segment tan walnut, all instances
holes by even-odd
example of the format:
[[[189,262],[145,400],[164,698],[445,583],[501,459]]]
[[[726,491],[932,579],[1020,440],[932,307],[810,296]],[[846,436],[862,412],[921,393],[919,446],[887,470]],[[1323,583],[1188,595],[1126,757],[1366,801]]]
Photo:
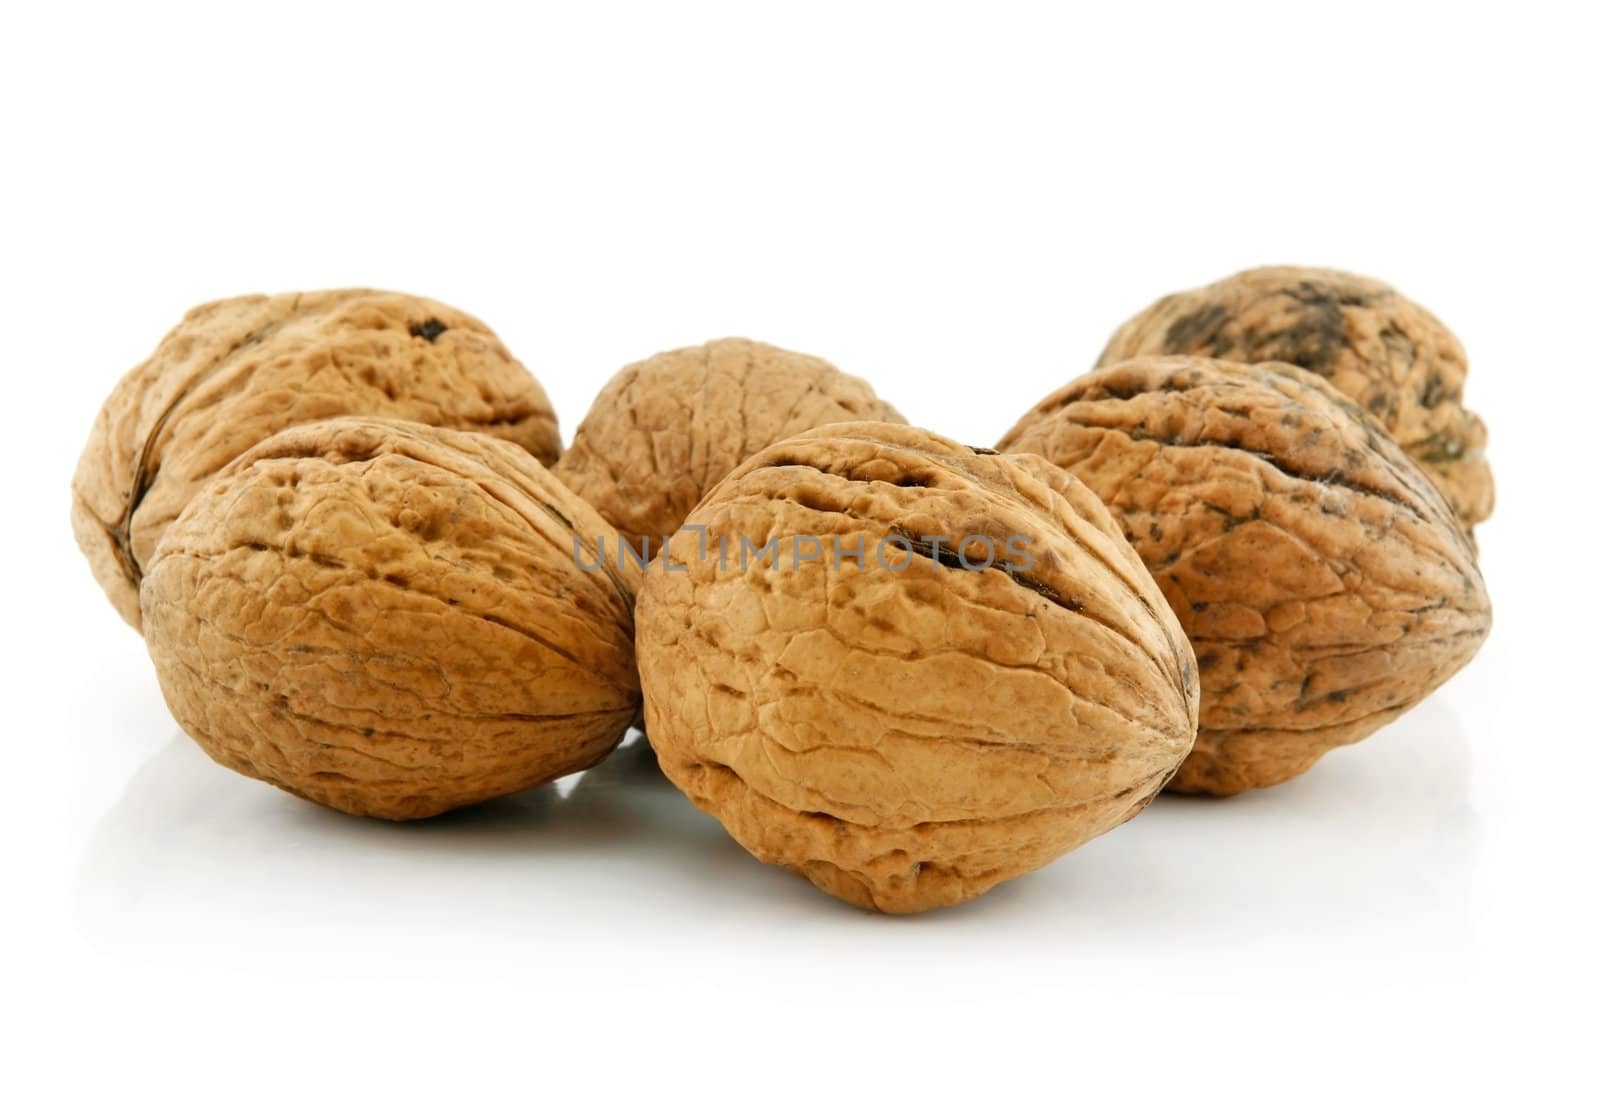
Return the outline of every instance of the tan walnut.
[[[1176,620],[1104,506],[1076,479],[1032,456],[999,456],[902,425],[854,422],[820,427],[761,450],[714,488],[647,571],[636,616],[647,727],[664,773],[759,859],[798,871],[823,891],[868,909],[909,912],[966,901],[1132,818],[1161,788],[1192,745],[1197,709],[1196,664]]]
[[[644,555],[652,556],[706,493],[734,467],[762,447],[815,426],[853,420],[904,421],[895,409],[877,398],[870,385],[818,358],[743,339],[729,338],[667,352],[623,368],[600,392],[556,470],[565,482],[588,500]]]
[[[142,591],[144,634],[169,707],[183,728],[221,764],[342,812],[396,819],[420,818],[511,792],[590,766],[615,746],[639,708],[631,621],[634,577],[596,563],[615,532],[523,449],[488,436],[379,419],[341,418],[289,428],[243,454],[199,490],[147,562]]]
[[[1107,503],[1180,619],[1199,659],[1202,689],[1199,740],[1170,788],[1227,795],[1280,782],[1302,773],[1329,749],[1361,739],[1416,704],[1470,660],[1490,629],[1490,603],[1466,535],[1435,487],[1384,431],[1320,377],[1284,363],[1248,365],[1185,357],[1133,359],[1083,376],[1036,405],[1000,443],[1001,450],[1037,453],[1076,475]]]
[[[1485,456],[1486,430],[1482,420],[1461,405],[1468,361],[1459,341],[1435,316],[1380,281],[1334,270],[1297,267],[1271,267],[1249,270],[1204,287],[1167,296],[1119,327],[1098,360],[1101,367],[1145,355],[1190,355],[1244,362],[1280,361],[1320,374],[1384,426],[1428,475],[1468,528],[1491,515],[1494,498],[1492,475]]]
[[[485,432],[517,443],[548,464],[560,455],[556,418],[541,386],[479,320],[437,302],[396,293],[357,289],[230,298],[191,309],[148,358],[121,379],[98,415],[74,476],[72,518],[75,535],[100,584],[125,620],[139,628],[138,584],[162,533],[216,470],[257,442],[292,424],[350,414],[368,414]]]

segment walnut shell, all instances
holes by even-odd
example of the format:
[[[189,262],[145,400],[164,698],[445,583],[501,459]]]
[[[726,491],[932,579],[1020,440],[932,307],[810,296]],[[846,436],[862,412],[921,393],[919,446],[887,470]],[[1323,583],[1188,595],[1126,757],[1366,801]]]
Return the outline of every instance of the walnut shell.
[[[554,413],[541,387],[481,321],[435,301],[395,293],[358,289],[230,298],[192,309],[149,358],[122,378],[99,413],[74,475],[72,521],[78,543],[117,611],[136,628],[140,627],[138,589],[145,565],[165,529],[218,469],[255,443],[292,424],[350,414],[371,414],[493,434],[521,445],[547,464],[559,457],[560,443]]]
[[[555,470],[563,480],[585,498],[645,556],[650,558],[709,490],[743,460],[765,446],[815,426],[834,422],[868,420],[904,423],[897,410],[877,398],[870,385],[818,358],[747,340],[731,338],[666,352],[623,368],[601,391]]]
[[[217,475],[192,499],[151,556],[142,586],[144,634],[169,706],[183,728],[221,764],[342,812],[396,819],[419,818],[521,789],[590,766],[615,746],[639,708],[632,628],[633,581],[610,566],[593,566],[613,530],[524,450],[488,436],[378,419],[343,418],[292,427],[253,447]]]
[[[1435,316],[1380,281],[1334,270],[1294,267],[1268,267],[1246,271],[1201,288],[1165,297],[1119,327],[1099,359],[1100,367],[1145,355],[1192,355],[1243,362],[1279,361],[1299,366],[1320,375],[1379,421],[1431,478],[1468,528],[1491,515],[1494,498],[1492,475],[1485,456],[1486,430],[1481,420],[1460,403],[1468,369],[1465,352],[1456,338]]]
[[[1078,481],[1036,457],[994,455],[901,424],[855,423],[820,427],[761,450],[714,488],[647,571],[637,609],[638,649],[649,734],[665,774],[757,858],[800,872],[823,891],[865,908],[908,913],[964,901],[1044,864],[1134,815],[1155,795],[1191,748],[1197,709],[1196,668],[1177,621],[1103,505]],[[758,550],[775,537],[774,567],[745,552],[744,538]]]
[[[1185,357],[1133,359],[1083,376],[1042,401],[1000,442],[1002,450],[1038,453],[1080,478],[1106,502],[1176,612],[1198,656],[1202,687],[1199,737],[1171,789],[1222,795],[1277,783],[1304,772],[1329,749],[1364,738],[1414,705],[1468,662],[1487,634],[1492,611],[1472,547],[1439,491],[1391,439],[1321,377],[1282,363],[1248,365]]]

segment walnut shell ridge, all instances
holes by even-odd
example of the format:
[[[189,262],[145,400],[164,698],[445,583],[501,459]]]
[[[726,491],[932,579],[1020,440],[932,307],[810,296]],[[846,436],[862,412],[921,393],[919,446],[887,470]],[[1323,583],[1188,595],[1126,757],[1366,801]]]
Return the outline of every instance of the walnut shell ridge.
[[[1468,368],[1466,354],[1456,337],[1431,313],[1380,281],[1334,270],[1286,266],[1252,269],[1201,288],[1166,296],[1122,325],[1113,335],[1098,362],[1103,367],[1137,356],[1188,355],[1244,362],[1279,361],[1302,367],[1323,377],[1385,427],[1434,482],[1468,528],[1490,516],[1495,498],[1491,471],[1485,456],[1486,428],[1480,419],[1461,405]]]
[[[100,410],[73,479],[72,523],[78,543],[113,605],[130,624],[140,628],[138,586],[146,563],[167,526],[216,471],[257,442],[290,425],[343,415],[374,415],[484,432],[518,444],[548,464],[561,453],[555,415],[541,386],[481,321],[435,301],[391,292],[353,289],[229,298],[197,306],[165,337],[152,355],[122,378]]]
[[[903,913],[962,902],[1050,861],[1135,815],[1159,791],[1193,744],[1198,672],[1177,621],[1104,506],[1078,481],[1036,457],[994,455],[901,424],[851,423],[820,427],[763,449],[730,474],[698,505],[645,575],[637,613],[638,651],[649,735],[664,773],[756,858],[797,871],[825,892],[864,908]],[[774,540],[773,565],[735,555]]]
[[[1040,402],[999,443],[1002,451],[1038,453],[1081,479],[1107,503],[1174,609],[1198,656],[1202,688],[1198,742],[1170,788],[1224,795],[1277,783],[1302,773],[1331,748],[1361,740],[1419,702],[1470,660],[1488,634],[1492,609],[1469,540],[1439,491],[1386,433],[1322,378],[1284,363],[1248,365],[1185,357],[1132,359],[1085,375]]]
[[[639,708],[631,606],[637,577],[594,563],[615,532],[523,449],[485,435],[377,419],[343,418],[292,427],[255,446],[219,473],[193,498],[150,557],[142,586],[144,635],[169,707],[180,724],[218,763],[349,814],[416,819],[519,790],[592,765],[617,743]]]
[[[904,423],[898,411],[878,398],[868,382],[843,372],[822,359],[745,339],[730,338],[666,352],[622,368],[602,389],[555,470],[564,481],[586,499],[642,553],[650,557],[708,491],[742,461],[765,446],[815,426],[834,422],[868,420]]]

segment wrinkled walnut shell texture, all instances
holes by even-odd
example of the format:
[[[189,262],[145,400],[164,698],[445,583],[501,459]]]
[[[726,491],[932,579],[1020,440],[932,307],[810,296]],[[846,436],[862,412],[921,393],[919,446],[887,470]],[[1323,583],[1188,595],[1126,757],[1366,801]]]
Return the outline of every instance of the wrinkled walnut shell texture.
[[[836,422],[869,420],[904,423],[897,410],[877,398],[870,385],[818,358],[743,339],[721,339],[699,346],[666,352],[624,368],[601,390],[556,472],[641,551],[655,552],[706,493],[738,464],[763,447],[813,427]]]
[[[1283,364],[1245,365],[1182,357],[1138,359],[1089,373],[1042,401],[1000,442],[1002,450],[1038,453],[1079,477],[1108,504],[1176,612],[1198,655],[1202,688],[1200,731],[1194,752],[1170,786],[1173,790],[1230,794],[1283,781],[1306,770],[1329,749],[1361,739],[1420,701],[1469,661],[1487,634],[1492,612],[1471,546],[1439,492],[1386,434],[1319,377]]]
[[[1198,706],[1193,653],[1158,590],[1100,501],[1076,480],[1038,458],[994,456],[903,425],[855,423],[823,427],[771,446],[740,466],[694,510],[690,521],[707,526],[707,541],[778,538],[779,568],[719,566],[719,552],[680,532],[645,577],[637,617],[647,727],[665,774],[756,857],[800,872],[820,889],[862,907],[905,913],[960,902],[1038,867],[1133,816],[1156,794],[1190,749]],[[928,542],[939,536],[988,538],[1005,559],[1008,538],[1027,537],[1032,568],[967,571]],[[822,538],[824,559],[791,566],[798,535]],[[832,537],[866,552],[866,567],[833,552]]]
[[[555,415],[540,385],[481,322],[438,301],[367,289],[232,298],[198,306],[166,336],[151,357],[124,376],[102,407],[73,478],[73,526],[79,545],[115,607],[130,624],[140,628],[138,586],[144,567],[164,531],[216,470],[257,442],[290,425],[344,415],[373,415],[483,432],[515,442],[548,464],[561,453]]]
[[[1322,376],[1384,426],[1430,477],[1468,528],[1491,515],[1494,498],[1492,475],[1484,453],[1487,432],[1481,420],[1461,405],[1468,360],[1458,340],[1435,316],[1380,281],[1332,270],[1294,267],[1270,267],[1247,271],[1202,288],[1167,296],[1118,328],[1100,357],[1100,367],[1143,355],[1190,355],[1244,362],[1280,361],[1299,366]]]
[[[335,419],[284,430],[240,457],[196,496],[156,549],[142,586],[144,632],[167,702],[183,728],[220,763],[340,811],[396,819],[419,818],[514,791],[590,766],[614,747],[638,710],[629,579],[611,568],[585,572],[575,559],[574,536],[588,564],[611,528],[521,448],[482,435],[374,419]]]

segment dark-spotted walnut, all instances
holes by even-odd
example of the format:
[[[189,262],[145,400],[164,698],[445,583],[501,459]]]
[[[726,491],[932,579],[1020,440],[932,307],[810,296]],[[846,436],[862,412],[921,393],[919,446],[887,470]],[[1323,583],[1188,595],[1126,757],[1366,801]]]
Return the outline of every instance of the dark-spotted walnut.
[[[1113,335],[1098,361],[1102,367],[1141,355],[1191,355],[1242,362],[1280,361],[1301,367],[1323,377],[1387,429],[1433,481],[1468,529],[1491,515],[1494,499],[1493,479],[1485,456],[1486,430],[1482,421],[1462,404],[1468,359],[1459,341],[1433,314],[1378,280],[1333,270],[1301,267],[1266,267],[1243,272],[1201,288],[1166,296],[1122,325]]]

